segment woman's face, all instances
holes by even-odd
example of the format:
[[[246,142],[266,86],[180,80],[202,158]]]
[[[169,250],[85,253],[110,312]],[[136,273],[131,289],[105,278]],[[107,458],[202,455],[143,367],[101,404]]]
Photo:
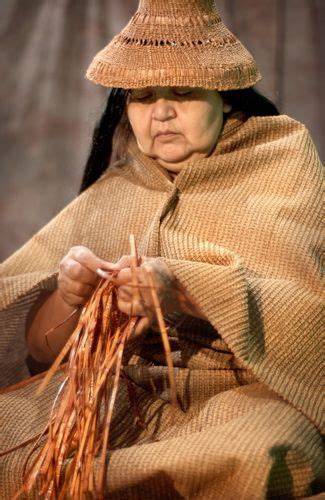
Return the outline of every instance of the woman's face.
[[[139,147],[143,153],[156,160],[163,167],[177,174],[189,160],[197,159],[209,156],[215,146],[223,124],[223,113],[230,111],[230,106],[224,102],[220,94],[215,90],[209,90],[200,88],[182,87],[148,87],[140,89],[133,89],[129,91],[127,110],[129,120]]]

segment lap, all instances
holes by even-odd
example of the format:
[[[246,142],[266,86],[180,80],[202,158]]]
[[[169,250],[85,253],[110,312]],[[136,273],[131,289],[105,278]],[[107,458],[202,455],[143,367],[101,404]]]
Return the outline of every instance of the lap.
[[[137,417],[140,412],[140,425],[135,424],[135,412],[130,402],[126,384],[121,382],[113,420],[107,470],[107,490],[110,498],[133,499],[177,498],[200,499],[237,498],[250,499],[282,495],[301,496],[309,494],[309,486],[321,468],[321,445],[318,433],[312,424],[301,414],[261,384],[257,383],[241,386],[232,383],[230,374],[209,370],[205,374],[189,370],[178,370],[178,386],[181,402],[187,411],[172,408],[168,401],[168,392],[162,390],[165,372],[156,368],[133,367],[129,371],[130,377],[136,381]],[[0,396],[0,417],[2,424],[1,449],[14,446],[40,432],[47,423],[52,404],[62,379],[62,374],[57,374],[43,395],[35,397],[36,383],[14,392]],[[20,486],[23,466],[32,447],[29,445],[0,458],[0,488],[1,498],[9,498]],[[156,387],[149,381],[152,374]]]

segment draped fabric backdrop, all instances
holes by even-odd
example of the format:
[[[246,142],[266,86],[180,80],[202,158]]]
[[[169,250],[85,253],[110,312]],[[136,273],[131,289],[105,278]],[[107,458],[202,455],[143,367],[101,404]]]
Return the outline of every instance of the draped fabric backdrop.
[[[93,127],[104,106],[108,91],[85,80],[84,74],[92,56],[108,42],[125,24],[138,5],[138,0],[0,0],[1,69],[0,106],[1,115],[0,152],[1,156],[0,171],[0,260],[4,259],[21,245],[76,195],[89,149]],[[217,4],[226,23],[255,56],[263,76],[258,88],[275,102],[283,113],[288,114],[307,125],[323,159],[325,155],[323,99],[324,80],[324,33],[321,29],[325,8],[324,0],[217,0]]]

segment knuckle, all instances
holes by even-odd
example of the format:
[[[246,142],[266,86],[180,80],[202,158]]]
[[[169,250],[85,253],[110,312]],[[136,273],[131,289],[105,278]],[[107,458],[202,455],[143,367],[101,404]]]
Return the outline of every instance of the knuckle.
[[[117,290],[117,292],[118,296],[122,298],[123,297],[128,297],[130,294],[130,288],[125,285],[120,285]]]
[[[68,261],[69,263],[70,258],[68,254],[67,255],[63,257],[59,263],[59,271],[64,272],[66,268]]]
[[[141,267],[146,271],[149,272],[153,272],[155,269],[155,265],[153,261],[151,260],[147,260],[149,261],[144,262]]]
[[[75,254],[78,250],[81,247],[77,246],[72,246],[69,250],[67,254],[68,256],[72,255],[76,255]]]
[[[78,283],[76,286],[76,294],[82,297],[89,298],[90,296],[92,291],[90,287],[81,283]]]
[[[75,283],[74,286],[74,293],[79,296],[83,296],[86,295],[85,290],[85,288],[83,284],[81,283]]]
[[[121,312],[125,313],[125,314],[129,315],[131,311],[131,305],[121,300],[118,300],[118,306]]]
[[[128,267],[130,263],[130,256],[128,255],[123,255],[119,260],[118,259],[117,266],[123,266]]]
[[[124,282],[127,280],[130,274],[130,270],[127,268],[123,268],[118,272],[118,276],[117,276],[120,282],[121,280],[122,284]],[[120,286],[122,286],[121,284]]]
[[[134,299],[131,303],[132,310],[134,314],[141,316],[146,316],[147,314],[146,309],[147,311],[147,307],[145,303],[138,300]]]
[[[88,256],[89,255],[89,251],[86,247],[82,246],[75,246],[71,248],[72,255],[76,258],[82,260]]]
[[[62,289],[59,288],[59,293],[62,300],[69,305],[74,305],[71,295],[66,290]]]
[[[74,306],[82,305],[87,301],[82,297],[78,297],[76,296],[72,293],[68,293],[64,295],[65,299],[65,300],[69,305]]]
[[[67,273],[68,273],[70,277],[75,279],[77,278],[81,275],[82,267],[80,263],[74,260],[70,260],[67,264]]]

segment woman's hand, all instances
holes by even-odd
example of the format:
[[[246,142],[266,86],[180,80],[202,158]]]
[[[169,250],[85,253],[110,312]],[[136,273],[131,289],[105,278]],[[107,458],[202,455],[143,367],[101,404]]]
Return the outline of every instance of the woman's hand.
[[[82,309],[71,315],[78,306],[86,303],[92,293],[100,278],[97,273],[98,268],[111,271],[111,264],[98,257],[88,248],[81,246],[71,248],[59,264],[58,287],[53,293],[43,292],[30,310],[26,324],[26,332],[28,349],[33,358],[44,363],[51,363],[55,357],[59,353],[76,326]],[[56,327],[54,332],[50,339],[50,350],[45,333],[54,327]]]
[[[139,296],[136,300],[136,289],[134,286],[131,265],[131,256],[124,256],[115,264],[115,269],[120,271],[114,281],[118,287],[118,305],[121,311],[128,315],[137,316],[147,316],[154,319],[155,314],[150,282],[149,272],[150,273],[160,305],[164,314],[166,314],[178,308],[177,300],[175,291],[176,285],[176,280],[166,264],[161,259],[141,258],[140,266],[135,269],[136,277],[136,281],[139,285]]]
[[[58,286],[58,293],[65,303],[71,307],[75,307],[80,305],[84,305],[90,297],[100,278],[96,272],[98,268],[110,271],[112,267],[110,263],[96,256],[92,251],[85,247],[81,246],[75,246],[70,249],[68,253],[64,256],[59,265]]]
[[[155,307],[152,296],[150,276],[151,276],[163,315],[165,316],[170,313],[177,313],[190,314],[198,317],[202,317],[202,315],[191,301],[187,298],[185,294],[180,288],[175,277],[164,261],[158,258],[150,258],[142,257],[139,266],[135,269],[136,275],[136,280],[139,285],[139,293],[138,297],[136,296],[131,266],[131,256],[127,255],[121,258],[116,264],[111,267],[112,270],[118,271],[118,275],[114,280],[118,288],[118,306],[122,312],[128,315],[137,316],[141,317],[135,332],[140,334],[150,327],[156,318]]]
[[[155,321],[156,317],[151,288],[151,283],[153,282],[160,306],[164,315],[169,312],[178,310],[178,302],[176,290],[176,280],[166,264],[162,260],[142,257],[140,260],[140,265],[135,269],[136,279],[139,288],[135,287],[135,283],[132,274],[131,262],[132,256],[126,255],[117,262],[114,267],[118,274],[114,281],[118,287],[118,306],[121,311],[130,316],[139,316],[140,318],[135,329],[135,337],[145,332]]]

